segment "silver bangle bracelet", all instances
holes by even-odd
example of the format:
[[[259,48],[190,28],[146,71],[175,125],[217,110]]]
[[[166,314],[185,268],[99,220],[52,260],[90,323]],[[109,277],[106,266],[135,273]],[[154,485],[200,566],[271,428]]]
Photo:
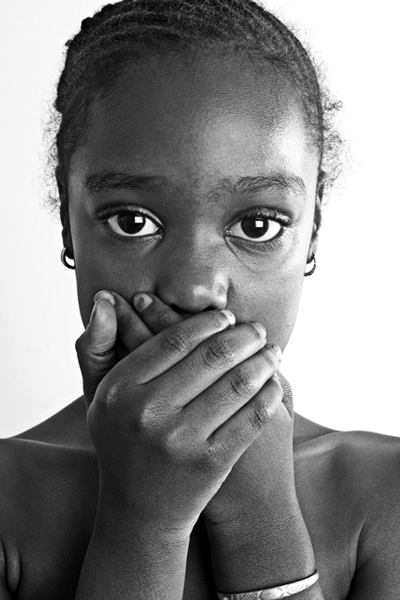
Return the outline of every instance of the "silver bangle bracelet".
[[[229,594],[217,592],[218,600],[279,600],[279,599],[291,596],[307,589],[319,580],[319,574],[317,569],[312,575],[304,579],[272,588],[262,590],[239,593],[231,593]]]

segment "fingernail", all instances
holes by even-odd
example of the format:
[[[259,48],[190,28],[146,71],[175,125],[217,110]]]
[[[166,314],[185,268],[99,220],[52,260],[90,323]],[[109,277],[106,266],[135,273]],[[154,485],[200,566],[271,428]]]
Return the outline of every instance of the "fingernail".
[[[140,312],[144,311],[144,310],[154,302],[153,298],[146,294],[142,293],[140,294],[136,294],[133,299],[134,307]]]
[[[114,297],[110,292],[103,290],[96,293],[93,299],[95,303],[100,299],[104,299],[111,303],[113,305],[117,304]]]
[[[232,328],[235,326],[236,320],[236,319],[233,313],[230,311],[226,309],[221,309],[220,312],[224,314],[228,320],[230,328]]]
[[[279,345],[274,343],[271,343],[266,345],[266,349],[268,350],[272,350],[277,356],[280,361],[282,355],[282,351]]]
[[[257,322],[251,322],[251,324],[256,331],[260,334],[263,339],[266,340],[267,338],[267,334],[266,329],[261,323]]]

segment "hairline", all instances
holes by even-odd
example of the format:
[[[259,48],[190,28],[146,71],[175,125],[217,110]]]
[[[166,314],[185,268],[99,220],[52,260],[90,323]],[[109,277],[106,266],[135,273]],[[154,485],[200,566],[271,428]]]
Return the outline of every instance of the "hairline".
[[[189,58],[201,51],[212,52],[217,56],[232,55],[237,51],[249,59],[252,67],[260,69],[260,73],[265,74],[266,65],[274,70],[275,74],[283,80],[290,86],[293,93],[297,95],[296,101],[299,106],[303,119],[308,144],[319,154],[321,164],[323,157],[323,148],[315,141],[315,128],[305,114],[304,104],[301,100],[301,92],[283,62],[268,56],[260,50],[241,46],[236,41],[226,40],[210,40],[202,39],[189,43],[164,39],[159,42],[161,46],[169,46],[168,52],[161,54],[161,49],[155,47],[153,41],[149,42],[138,41],[133,43],[131,57],[127,53],[125,59],[114,76],[103,85],[93,86],[92,92],[88,94],[84,115],[82,133],[77,142],[68,155],[66,179],[68,177],[73,155],[86,145],[89,128],[89,112],[95,101],[104,99],[112,95],[117,86],[132,64],[138,64],[152,61],[156,59],[163,60],[176,55],[181,59],[192,65]],[[149,55],[137,55],[137,48],[151,50]],[[185,47],[185,53],[179,52],[179,46]]]

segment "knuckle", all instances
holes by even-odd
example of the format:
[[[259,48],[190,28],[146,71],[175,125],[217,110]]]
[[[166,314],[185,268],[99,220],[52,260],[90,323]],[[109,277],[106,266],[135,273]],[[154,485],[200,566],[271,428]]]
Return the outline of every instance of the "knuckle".
[[[157,430],[158,432],[160,426],[163,422],[165,418],[165,411],[160,403],[152,399],[152,401],[148,401],[141,406],[140,415],[140,421],[143,427],[144,427],[150,431],[153,430]]]
[[[213,369],[228,366],[234,363],[236,359],[236,352],[231,342],[225,339],[216,339],[218,340],[213,340],[205,346],[202,355],[203,362],[206,366]]]
[[[85,340],[84,334],[83,334],[76,340],[75,345],[75,349],[78,355],[82,354],[84,350],[86,345]]]
[[[266,350],[262,350],[261,354],[264,360],[267,364],[270,369],[274,371],[277,367],[278,365],[277,357],[270,352]]]
[[[251,333],[253,338],[255,338],[258,342],[261,341],[265,342],[265,336],[264,336],[259,328],[255,326],[250,323],[248,323],[246,324],[248,329]]]
[[[128,332],[130,332],[137,319],[133,314],[129,313],[124,313],[120,318],[118,322],[118,331],[120,335],[124,335]]]
[[[106,423],[108,427],[112,427],[113,422],[115,421],[116,406],[115,397],[110,393],[96,393],[93,403],[94,408],[99,422]],[[89,385],[85,391],[85,397],[87,393],[90,397],[91,390]]]
[[[145,434],[151,437],[159,435],[160,429],[163,420],[159,405],[148,403],[141,407],[141,409],[135,414],[131,416],[131,430],[134,435],[138,433]]]
[[[160,332],[164,330],[172,324],[171,314],[166,310],[162,309],[157,312],[152,320],[152,326],[156,332]]]
[[[169,355],[171,353],[181,355],[186,355],[190,349],[191,345],[190,337],[183,328],[177,328],[175,329],[167,330],[164,334],[161,339],[161,349],[166,351]]]
[[[220,310],[213,310],[203,314],[211,321],[211,325],[217,330],[221,330],[222,325],[225,329],[226,325],[226,316],[223,315]]]
[[[125,393],[125,389],[124,382],[119,378],[111,381],[111,382],[103,380],[99,385],[96,402],[99,406],[99,409],[107,413],[114,411],[116,405],[120,405],[124,399]]]
[[[252,428],[257,432],[261,431],[270,421],[270,417],[268,409],[264,402],[260,396],[254,403],[251,411],[249,417]]]
[[[293,403],[293,399],[291,393],[286,394],[284,389],[276,373],[268,382],[269,386],[269,394],[272,399],[271,404],[270,416],[272,417],[277,409],[280,403],[282,402],[292,419],[293,418],[294,412]]]
[[[178,456],[182,458],[181,456],[185,440],[185,434],[180,426],[175,426],[169,428],[166,432],[163,437],[163,445],[167,453],[171,456]]]
[[[274,396],[282,398],[284,393],[282,386],[280,382],[277,374],[276,373],[268,380],[267,384],[270,389],[270,391]]]
[[[215,474],[224,469],[227,451],[223,443],[218,439],[211,440],[213,441],[208,440],[203,449],[200,455],[199,464],[200,469],[206,472]]]
[[[117,412],[121,414],[132,407],[137,405],[132,402],[132,396],[136,393],[137,389],[132,380],[131,373],[121,372],[118,368],[116,373],[111,371],[102,379],[97,388],[96,403],[100,405],[103,410],[112,413]]]
[[[253,378],[248,371],[243,368],[234,372],[230,380],[230,384],[233,391],[236,396],[242,397],[246,397],[251,394],[256,390],[256,386]]]

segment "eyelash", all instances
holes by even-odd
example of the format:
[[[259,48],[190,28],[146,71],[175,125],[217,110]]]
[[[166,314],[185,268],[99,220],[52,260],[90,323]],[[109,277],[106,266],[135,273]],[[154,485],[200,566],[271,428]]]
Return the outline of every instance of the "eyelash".
[[[105,231],[108,237],[123,244],[132,243],[132,241],[147,241],[161,235],[161,231],[151,235],[132,237],[134,236],[122,236],[113,231],[108,224],[108,220],[112,217],[122,213],[127,213],[131,212],[142,215],[153,222],[157,226],[161,229],[161,225],[148,213],[141,208],[130,205],[128,206],[114,206],[104,209],[97,214],[97,217],[102,224],[105,225]]]
[[[253,218],[262,217],[276,222],[281,225],[281,229],[277,235],[273,238],[264,242],[259,242],[246,240],[237,236],[229,236],[240,243],[252,249],[261,250],[269,249],[271,250],[275,248],[281,241],[282,236],[285,234],[286,230],[291,223],[291,218],[275,209],[270,209],[261,207],[252,209],[243,214],[228,228],[228,232],[235,225],[247,217],[255,217]]]
[[[158,237],[162,234],[162,226],[148,213],[141,208],[132,205],[126,206],[114,206],[104,209],[97,214],[98,219],[105,227],[106,234],[111,238],[123,244],[129,243],[140,240],[145,241]],[[262,207],[251,209],[243,214],[230,225],[227,230],[228,235],[231,228],[242,220],[249,217],[263,217],[281,224],[281,229],[277,235],[273,238],[264,242],[255,242],[233,235],[229,236],[236,242],[255,250],[273,249],[282,241],[281,239],[291,222],[291,218],[277,210]],[[128,212],[133,212],[142,215],[152,221],[161,231],[150,235],[140,236],[122,236],[114,232],[108,225],[108,220],[113,216]]]

